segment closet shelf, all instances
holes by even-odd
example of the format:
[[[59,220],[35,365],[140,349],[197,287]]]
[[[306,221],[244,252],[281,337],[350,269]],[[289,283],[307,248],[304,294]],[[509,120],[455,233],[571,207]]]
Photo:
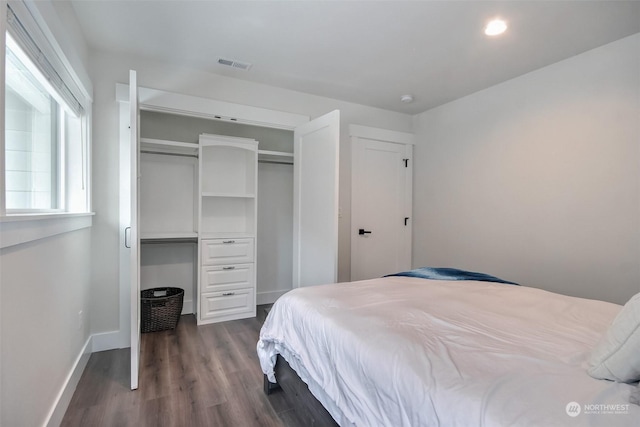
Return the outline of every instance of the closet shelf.
[[[188,232],[142,232],[140,236],[141,240],[152,240],[159,239],[157,240],[178,239],[193,239],[198,237],[198,233],[193,231]]]
[[[209,192],[202,192],[201,195],[203,197],[210,197],[233,198],[242,198],[251,199],[255,198],[255,194],[237,193],[231,193]]]
[[[151,151],[169,154],[179,154],[196,155],[197,157],[199,147],[197,143],[192,143],[176,141],[145,138],[140,138],[140,146],[142,151]]]

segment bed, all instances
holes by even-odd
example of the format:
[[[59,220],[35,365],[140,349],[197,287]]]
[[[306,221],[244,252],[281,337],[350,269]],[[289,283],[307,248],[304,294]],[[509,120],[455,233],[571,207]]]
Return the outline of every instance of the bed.
[[[491,281],[469,280],[431,280],[406,275],[296,289],[282,296],[272,307],[262,328],[257,348],[267,391],[283,380],[275,373],[293,370],[315,398],[340,426],[530,426],[579,425],[640,426],[640,407],[633,403],[640,376],[640,350],[636,341],[638,330],[625,319],[625,332],[635,334],[630,342],[618,334],[611,339],[623,339],[623,354],[595,354],[598,347],[611,346],[611,342],[603,342],[624,310],[621,305],[560,295],[535,288]],[[624,367],[616,381],[594,378],[594,356],[624,364],[632,358],[630,370]],[[640,293],[630,315],[640,323]]]

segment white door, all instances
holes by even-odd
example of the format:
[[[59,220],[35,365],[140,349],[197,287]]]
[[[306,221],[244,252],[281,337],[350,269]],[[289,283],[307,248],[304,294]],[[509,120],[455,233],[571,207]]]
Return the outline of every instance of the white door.
[[[338,252],[338,192],[340,113],[336,110],[302,125],[294,130],[294,209],[293,288],[337,282]]]
[[[130,222],[128,239],[130,251],[130,266],[129,271],[130,277],[131,303],[131,389],[138,389],[140,351],[140,250],[139,227],[139,188],[140,184],[139,167],[139,120],[138,93],[136,72],[131,69],[130,74],[129,90],[130,100],[129,104],[130,110],[130,191]]]
[[[354,137],[352,141],[352,161],[351,280],[355,281],[379,277],[389,274],[410,269],[411,263],[411,219],[412,177],[412,145]]]

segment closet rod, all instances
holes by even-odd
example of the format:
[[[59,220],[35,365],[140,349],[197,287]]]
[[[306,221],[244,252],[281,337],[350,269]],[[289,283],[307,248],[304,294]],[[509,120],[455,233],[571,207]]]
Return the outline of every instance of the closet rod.
[[[192,154],[172,153],[164,152],[148,150],[141,150],[140,152],[144,154],[149,154],[166,155],[170,156],[189,157],[198,158],[198,154]]]
[[[260,159],[259,158],[258,163],[265,163],[276,164],[293,165],[293,163],[292,161],[286,162],[288,161],[282,161],[268,160],[264,160]]]
[[[140,240],[142,244],[157,244],[178,243],[197,243],[197,238],[153,238],[147,239],[143,238]]]

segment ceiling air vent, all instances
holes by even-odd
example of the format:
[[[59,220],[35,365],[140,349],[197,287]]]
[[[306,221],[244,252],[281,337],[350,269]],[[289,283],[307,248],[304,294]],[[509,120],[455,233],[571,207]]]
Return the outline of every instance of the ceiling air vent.
[[[247,71],[251,68],[252,64],[238,61],[224,58],[218,58],[218,62],[219,64],[239,69]]]

